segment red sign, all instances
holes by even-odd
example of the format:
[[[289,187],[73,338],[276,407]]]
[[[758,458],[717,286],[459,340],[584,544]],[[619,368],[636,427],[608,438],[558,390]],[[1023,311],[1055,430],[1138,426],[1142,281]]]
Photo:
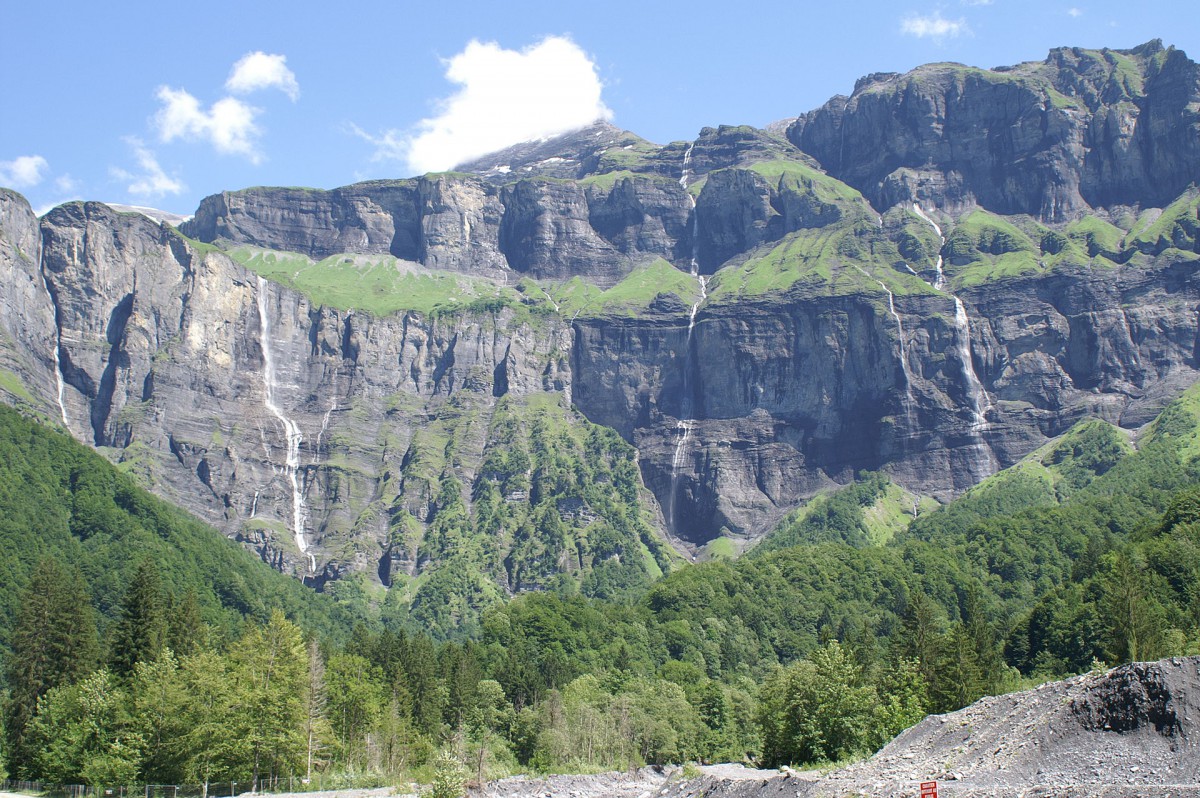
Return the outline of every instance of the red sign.
[[[938,794],[936,781],[931,781],[929,782],[924,782],[920,784],[920,798],[937,798]]]

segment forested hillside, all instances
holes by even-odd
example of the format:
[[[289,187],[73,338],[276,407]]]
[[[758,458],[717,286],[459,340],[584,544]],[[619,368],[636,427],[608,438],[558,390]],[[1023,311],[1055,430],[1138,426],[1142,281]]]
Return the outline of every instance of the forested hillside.
[[[8,410],[2,413],[4,569],[14,589],[5,594],[6,761],[10,774],[98,784],[307,777],[378,782],[467,768],[474,779],[515,771],[616,768],[639,762],[754,760],[767,764],[831,761],[872,750],[926,713],[956,709],[984,694],[1108,663],[1200,650],[1200,391],[1194,389],[1172,405],[1136,439],[1100,421],[1083,422],[1066,435],[939,510],[896,511],[899,495],[885,478],[866,475],[852,488],[822,496],[784,522],[760,549],[739,560],[681,566],[644,588],[623,579],[608,599],[580,595],[578,583],[566,579],[486,608],[470,639],[442,643],[446,630],[350,591],[339,600],[310,594],[190,519],[146,496],[96,454]],[[496,454],[493,479],[502,487],[511,450]]]

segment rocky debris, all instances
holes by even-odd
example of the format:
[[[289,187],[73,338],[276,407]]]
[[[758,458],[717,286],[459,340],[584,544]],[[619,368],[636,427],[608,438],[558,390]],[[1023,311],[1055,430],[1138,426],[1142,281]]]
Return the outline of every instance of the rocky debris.
[[[1200,796],[1200,656],[1126,665],[1104,673],[1092,673],[1014,694],[985,698],[957,712],[929,717],[900,735],[869,760],[809,781],[779,775],[758,783],[705,776],[702,784],[675,787],[672,796],[706,795],[727,798],[766,798],[770,796],[917,796],[921,782],[938,781],[940,796]]]
[[[518,776],[489,782],[483,789],[470,789],[468,795],[478,798],[650,798],[657,795],[671,779],[678,778],[678,768],[664,768],[646,767],[629,772],[611,772],[593,775],[558,775],[543,777]]]

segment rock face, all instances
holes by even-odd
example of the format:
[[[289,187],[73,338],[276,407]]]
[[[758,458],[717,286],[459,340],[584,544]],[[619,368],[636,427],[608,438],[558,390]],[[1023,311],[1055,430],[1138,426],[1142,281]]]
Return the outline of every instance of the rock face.
[[[139,214],[120,214],[99,203],[75,203],[57,208],[41,221],[41,270],[32,258],[3,260],[16,275],[4,284],[27,303],[6,326],[18,353],[40,355],[30,389],[39,391],[44,409],[54,407],[54,341],[59,336],[66,425],[75,436],[111,451],[161,492],[252,547],[274,565],[319,579],[349,571],[375,571],[380,555],[367,546],[345,552],[324,550],[342,545],[350,532],[387,547],[389,518],[364,519],[356,514],[410,453],[417,426],[451,396],[460,392],[487,399],[480,411],[483,424],[497,392],[516,395],[561,390],[569,378],[557,352],[569,342],[565,325],[551,320],[537,328],[509,323],[503,312],[434,319],[411,313],[382,318],[312,306],[302,295],[260,280],[222,253],[198,251],[174,231]],[[288,428],[267,404],[267,354],[274,361],[272,392],[281,414],[299,430],[297,480],[304,507],[303,533],[321,552],[318,571],[309,574],[293,527],[293,490],[288,476]],[[6,196],[5,242],[34,242],[25,251],[37,253],[38,224],[26,205]],[[428,490],[411,490],[407,502],[419,517],[430,498]],[[484,440],[475,452],[462,452],[468,474],[479,464]],[[50,293],[38,283],[43,273]]]
[[[965,291],[960,295],[969,312],[970,360],[988,398],[983,426],[973,417],[970,387],[959,353],[965,331],[956,325],[953,300],[943,297],[895,297],[900,328],[881,295],[775,298],[705,307],[695,319],[695,429],[676,468],[688,318],[677,313],[626,318],[577,319],[573,356],[574,402],[590,418],[633,440],[642,454],[643,476],[665,507],[673,490],[686,509],[681,526],[692,542],[704,542],[720,534],[754,535],[770,520],[833,479],[844,482],[861,470],[888,469],[900,483],[948,499],[1091,415],[1131,427],[1149,421],[1165,401],[1195,381],[1200,280],[1193,260],[1112,274],[1085,269]],[[900,358],[901,328],[909,375]]]
[[[1058,50],[1044,63],[988,72],[944,65],[862,80],[854,92],[794,121],[787,137],[743,127],[704,128],[698,140],[659,147],[605,125],[494,155],[458,172],[323,191],[261,188],[210,196],[181,230],[96,203],[71,203],[37,219],[20,196],[0,191],[0,392],[49,416],[278,566],[320,583],[357,572],[387,584],[428,564],[423,534],[448,535],[442,509],[457,502],[547,503],[545,529],[596,520],[579,495],[535,496],[526,469],[490,499],[474,495],[502,424],[506,401],[552,407],[576,431],[587,421],[610,427],[636,448],[647,518],[687,550],[724,535],[748,542],[817,489],[881,468],[909,490],[948,499],[1089,416],[1137,427],[1200,375],[1200,200],[1181,188],[1197,174],[1196,66],[1179,52],[1149,44],[1130,52]],[[234,258],[245,248],[317,258],[376,255],[405,273],[491,281],[497,300],[375,316],[265,280]],[[561,547],[530,555],[541,570],[502,589],[543,586],[547,569],[583,569],[593,558]],[[471,533],[519,543],[526,532],[475,521]],[[1076,222],[1054,223],[1097,205],[1142,205]],[[462,487],[462,497],[445,495],[447,473]]]
[[[500,279],[513,272],[541,279],[566,279],[579,274],[600,285],[612,285],[638,265],[661,258],[675,259],[676,244],[687,228],[690,203],[676,180],[629,174],[603,183],[568,183],[526,179],[501,188],[479,178],[463,175],[431,176],[414,180],[365,183],[331,191],[299,189],[251,189],[206,197],[193,219],[180,227],[184,233],[200,240],[296,252],[318,260],[342,253],[386,254],[433,269]]]
[[[12,376],[10,395],[12,401],[28,401],[48,412],[55,404],[58,393],[54,360],[57,349],[57,339],[54,304],[40,270],[42,245],[37,219],[23,197],[6,189],[0,189],[0,284],[3,288],[0,304],[0,368]],[[16,389],[16,385],[23,385],[25,390]]]
[[[956,212],[977,204],[1001,214],[1028,214],[1050,221],[1063,221],[1091,208],[1127,206],[1163,207],[1200,175],[1200,110],[1200,68],[1183,53],[1154,41],[1129,51],[1056,48],[1044,62],[986,71],[955,64],[931,64],[904,75],[878,74],[861,79],[850,97],[836,96],[823,107],[798,118],[786,132],[791,143],[817,158],[830,174],[861,190],[880,209],[905,201],[918,201]]]

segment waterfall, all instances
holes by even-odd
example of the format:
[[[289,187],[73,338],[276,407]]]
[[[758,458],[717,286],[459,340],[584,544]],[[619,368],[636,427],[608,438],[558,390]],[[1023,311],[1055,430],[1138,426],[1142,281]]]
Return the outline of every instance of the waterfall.
[[[297,424],[285,415],[275,398],[276,376],[271,347],[269,317],[267,307],[267,281],[261,275],[257,279],[257,302],[260,324],[260,344],[263,356],[264,406],[282,425],[286,434],[287,450],[284,472],[290,483],[292,494],[293,532],[297,546],[301,553],[307,555],[310,573],[315,572],[315,558],[308,550],[309,546],[305,534],[305,504],[299,481],[299,447],[303,438]]]
[[[994,454],[982,434],[988,425],[987,415],[993,408],[989,397],[975,369],[971,351],[971,340],[970,321],[965,305],[957,295],[951,293],[955,304],[956,345],[962,376],[967,388],[968,399],[973,418],[971,431],[976,441],[975,447],[982,453],[982,461],[976,457],[976,472],[986,476],[997,472],[998,466]],[[946,240],[941,228],[925,211],[918,202],[913,202],[914,213],[932,227],[941,244],[935,265],[936,277],[932,287],[936,290],[944,290],[945,282],[944,265],[941,250]]]
[[[945,244],[945,238],[942,230],[938,224],[921,208],[920,204],[914,202],[913,207],[915,213],[932,227],[939,240],[939,249],[935,265],[936,275],[933,287],[938,290],[942,290],[945,280],[943,258],[940,251]]]
[[[872,277],[866,270],[855,264],[853,267],[869,279],[873,279],[887,295],[889,312],[896,324],[899,342],[899,356],[905,383],[905,412],[911,423],[912,409],[914,402],[912,387],[913,380],[907,355],[905,333],[902,320],[896,308],[894,295],[883,281]]]
[[[55,344],[52,351],[57,387],[57,400],[63,424],[70,431],[65,404],[65,384],[61,364],[62,335],[57,302],[54,295],[47,277],[44,271],[42,271],[43,285],[50,299],[54,309],[55,323]]]
[[[683,188],[688,199],[691,211],[691,222],[690,226],[691,242],[691,249],[689,271],[692,276],[699,277],[698,252],[698,218],[695,199],[688,190],[691,178],[691,172],[690,167],[694,143],[688,145],[684,155],[679,185]],[[705,286],[702,282],[701,288],[702,302],[704,297]],[[695,309],[693,307],[693,317]]]
[[[969,319],[963,302],[955,295],[955,323],[957,330],[958,350],[964,381],[966,382],[977,429],[986,425],[986,413],[992,409],[990,400],[974,368],[970,345],[970,330]]]
[[[684,152],[681,174],[679,181],[680,186],[686,191],[689,186],[691,174],[690,167],[694,145],[692,141]]]
[[[322,439],[328,429],[332,413],[336,411],[338,407],[336,392],[336,378],[335,376],[334,387],[334,394],[330,406],[323,415],[322,423],[317,436],[311,463],[316,464],[320,455]]]
[[[677,533],[676,512],[676,496],[679,486],[679,473],[685,462],[687,452],[687,448],[694,431],[694,388],[692,383],[694,330],[697,313],[707,296],[707,279],[703,276],[698,276],[700,294],[697,302],[691,306],[685,344],[685,348],[682,397],[680,407],[680,416],[676,425],[676,433],[678,438],[672,460],[671,486],[668,507],[668,518],[672,531]]]
[[[679,182],[687,195],[692,208],[692,246],[690,262],[690,274],[698,279],[699,297],[690,309],[685,345],[680,415],[676,425],[677,441],[672,459],[670,492],[668,497],[667,520],[671,530],[678,535],[678,525],[676,516],[677,494],[679,490],[680,471],[685,463],[688,446],[693,435],[695,426],[694,422],[693,349],[695,323],[699,309],[707,297],[707,278],[699,274],[698,255],[698,219],[695,209],[695,200],[687,190],[691,174],[690,169],[691,156],[694,143],[686,149],[683,161],[682,173]]]

